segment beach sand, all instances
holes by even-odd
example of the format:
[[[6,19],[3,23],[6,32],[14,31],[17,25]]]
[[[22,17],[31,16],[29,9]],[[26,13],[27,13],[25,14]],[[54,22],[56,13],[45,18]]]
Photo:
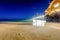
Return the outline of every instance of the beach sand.
[[[23,24],[25,25],[18,24],[20,25],[16,24],[10,24],[12,23],[9,24],[5,23],[7,24],[3,23],[1,24],[0,22],[0,40],[60,40],[60,23],[46,23],[45,27],[35,27],[30,24],[31,25],[26,24],[28,25]]]

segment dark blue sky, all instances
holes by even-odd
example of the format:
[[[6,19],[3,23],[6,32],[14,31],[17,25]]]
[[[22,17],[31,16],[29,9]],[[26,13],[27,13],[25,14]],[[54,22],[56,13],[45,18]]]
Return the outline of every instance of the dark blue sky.
[[[50,0],[0,0],[0,19],[27,19],[31,18],[35,15],[37,14],[35,13],[42,14],[43,14],[46,8],[48,7],[50,1],[51,3],[51,0]]]

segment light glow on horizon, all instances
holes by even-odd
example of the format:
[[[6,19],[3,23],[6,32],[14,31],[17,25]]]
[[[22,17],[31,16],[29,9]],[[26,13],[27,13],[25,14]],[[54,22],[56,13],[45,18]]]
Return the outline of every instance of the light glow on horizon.
[[[45,15],[41,15],[43,16],[40,16],[33,18],[33,26],[42,27],[44,27],[46,22],[45,17]]]

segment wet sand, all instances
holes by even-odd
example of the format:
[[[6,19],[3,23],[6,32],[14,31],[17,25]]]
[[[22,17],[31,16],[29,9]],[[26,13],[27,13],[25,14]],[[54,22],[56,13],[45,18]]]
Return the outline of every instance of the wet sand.
[[[0,24],[0,40],[60,40],[60,23],[46,23],[45,27],[35,27],[31,25],[24,25],[12,24],[7,24],[3,23],[5,24]]]

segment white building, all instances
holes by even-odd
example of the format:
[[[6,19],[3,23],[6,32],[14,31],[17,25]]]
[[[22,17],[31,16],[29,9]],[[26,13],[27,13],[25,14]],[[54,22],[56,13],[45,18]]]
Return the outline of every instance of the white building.
[[[34,17],[33,20],[33,26],[42,27],[44,27],[46,22],[45,15],[40,15],[42,16]]]

